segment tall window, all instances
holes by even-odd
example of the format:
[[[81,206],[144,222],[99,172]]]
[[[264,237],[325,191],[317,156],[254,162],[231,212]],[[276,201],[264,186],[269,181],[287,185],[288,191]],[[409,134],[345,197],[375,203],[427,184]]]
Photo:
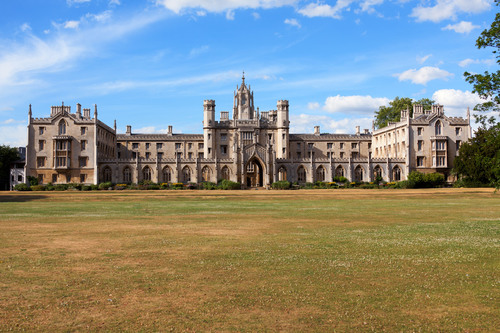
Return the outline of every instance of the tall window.
[[[44,167],[45,165],[46,157],[37,157],[37,167]]]
[[[442,131],[442,123],[438,120],[435,125],[435,135],[441,135]]]
[[[63,135],[66,134],[66,122],[63,120],[61,120],[59,124],[59,135]]]
[[[185,183],[190,182],[191,182],[191,171],[188,166],[185,166],[182,171],[183,176],[183,180]]]
[[[227,166],[224,166],[221,171],[222,175],[222,179],[229,180],[230,176],[229,169]]]
[[[363,182],[363,169],[362,167],[358,165],[355,169],[354,171],[355,177],[355,181],[361,182],[362,180]]]
[[[163,168],[163,182],[167,183],[171,182],[171,170],[169,166],[167,166]]]
[[[112,180],[112,171],[110,167],[105,167],[103,171],[103,181],[106,182],[111,182]]]
[[[209,182],[210,180],[210,168],[208,166],[204,166],[206,167],[203,167],[202,172],[202,180],[205,182]]]
[[[423,142],[424,144],[423,140],[419,140],[418,139],[417,144],[418,151],[422,151],[423,147]]]
[[[150,181],[151,179],[151,169],[147,166],[145,167],[144,167],[142,172],[143,176],[143,180],[145,180]]]
[[[335,176],[338,177],[344,177],[345,171],[344,173],[344,169],[343,167],[339,165],[336,169],[335,172]]]
[[[306,183],[306,171],[304,167],[302,166],[301,165],[298,169],[297,176],[298,174],[298,182],[304,183],[305,181]]]
[[[125,167],[123,171],[123,181],[126,183],[130,183],[131,181],[131,171],[129,167]]]
[[[401,169],[397,166],[396,165],[393,169],[393,180],[396,181],[400,181],[401,179]]]
[[[424,158],[423,156],[419,156],[418,158],[417,156],[417,166],[420,167],[424,166]]]
[[[287,179],[287,173],[286,168],[282,166],[282,168],[281,166],[278,172],[278,177],[279,181],[286,181]]]
[[[382,177],[382,170],[380,166],[378,165],[374,168],[373,172],[374,178],[381,177]]]
[[[325,170],[323,166],[319,166],[316,171],[316,181],[324,182],[325,180]]]
[[[45,140],[39,140],[39,150],[41,150],[39,151],[44,150]]]

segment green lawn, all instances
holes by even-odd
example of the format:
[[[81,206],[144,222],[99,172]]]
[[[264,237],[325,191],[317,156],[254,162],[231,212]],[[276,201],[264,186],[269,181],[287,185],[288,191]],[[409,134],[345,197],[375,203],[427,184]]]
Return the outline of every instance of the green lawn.
[[[0,193],[0,331],[78,331],[87,330],[126,331],[278,331],[494,331],[500,327],[500,194],[490,189],[427,189],[420,190],[201,191],[59,192]]]

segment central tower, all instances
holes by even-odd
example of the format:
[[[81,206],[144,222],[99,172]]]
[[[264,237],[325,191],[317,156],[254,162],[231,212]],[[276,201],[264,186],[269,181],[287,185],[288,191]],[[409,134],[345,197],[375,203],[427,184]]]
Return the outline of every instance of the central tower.
[[[237,86],[237,90],[234,92],[233,113],[233,117],[236,119],[249,120],[254,119],[254,107],[253,92],[250,91],[250,86],[247,87],[245,83],[245,77],[243,71],[242,82],[240,87]]]

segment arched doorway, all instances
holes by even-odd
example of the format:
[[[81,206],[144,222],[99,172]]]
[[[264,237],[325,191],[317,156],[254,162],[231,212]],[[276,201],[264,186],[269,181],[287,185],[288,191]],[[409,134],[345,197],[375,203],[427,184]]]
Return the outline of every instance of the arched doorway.
[[[278,174],[278,180],[281,181],[286,181],[287,179],[287,171],[285,167],[283,166],[282,165],[279,169]]]
[[[355,176],[355,181],[358,182],[362,182],[363,180],[363,175],[364,171],[362,167],[359,165],[355,168],[354,172]]]
[[[264,186],[263,167],[259,160],[257,158],[253,158],[253,159],[249,161],[246,167],[246,183],[247,187],[257,187]]]
[[[401,168],[399,166],[395,166],[393,169],[393,181],[400,181],[401,179]]]
[[[316,181],[323,182],[325,181],[325,168],[323,166],[319,166],[316,171]]]
[[[103,182],[111,182],[112,180],[112,171],[110,167],[108,166],[106,166],[103,171]]]
[[[297,177],[298,183],[305,183],[306,181],[306,171],[305,169],[302,165],[298,167],[297,173]]]
[[[205,182],[210,182],[210,177],[211,171],[209,167],[207,166],[206,166],[202,168],[202,181]]]
[[[375,181],[378,177],[382,178],[382,168],[378,165],[377,164],[373,170],[373,178]]]

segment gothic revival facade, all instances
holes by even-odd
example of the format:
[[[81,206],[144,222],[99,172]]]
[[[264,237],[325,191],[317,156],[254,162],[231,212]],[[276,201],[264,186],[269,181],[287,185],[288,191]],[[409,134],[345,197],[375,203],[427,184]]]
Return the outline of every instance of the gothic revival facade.
[[[76,112],[72,114],[70,106],[53,106],[49,118],[33,118],[30,105],[26,159],[26,176],[36,176],[40,183],[97,183],[110,181],[114,183],[136,183],[146,180],[161,183],[181,182],[185,183],[216,182],[224,178],[241,183],[243,188],[267,186],[278,179],[301,183],[320,181],[332,181],[335,176],[343,176],[352,181],[373,181],[378,175],[388,181],[404,180],[412,170],[443,173],[449,181],[453,180],[450,171],[459,146],[471,137],[469,111],[466,119],[445,116],[442,105],[434,105],[431,110],[423,110],[422,106],[416,105],[410,118],[410,110],[402,111],[400,121],[371,132],[366,128],[362,133],[357,125],[355,134],[333,134],[321,133],[318,125],[312,134],[290,134],[289,105],[288,100],[278,100],[276,110],[262,111],[255,107],[253,93],[243,77],[242,82],[235,92],[232,114],[228,111],[222,111],[218,121],[215,115],[215,100],[205,100],[203,104],[203,134],[175,134],[170,125],[167,134],[146,134],[134,133],[129,125],[124,135],[116,132],[116,120],[113,129],[99,120],[96,105],[91,118],[91,109],[82,109],[78,103]]]

